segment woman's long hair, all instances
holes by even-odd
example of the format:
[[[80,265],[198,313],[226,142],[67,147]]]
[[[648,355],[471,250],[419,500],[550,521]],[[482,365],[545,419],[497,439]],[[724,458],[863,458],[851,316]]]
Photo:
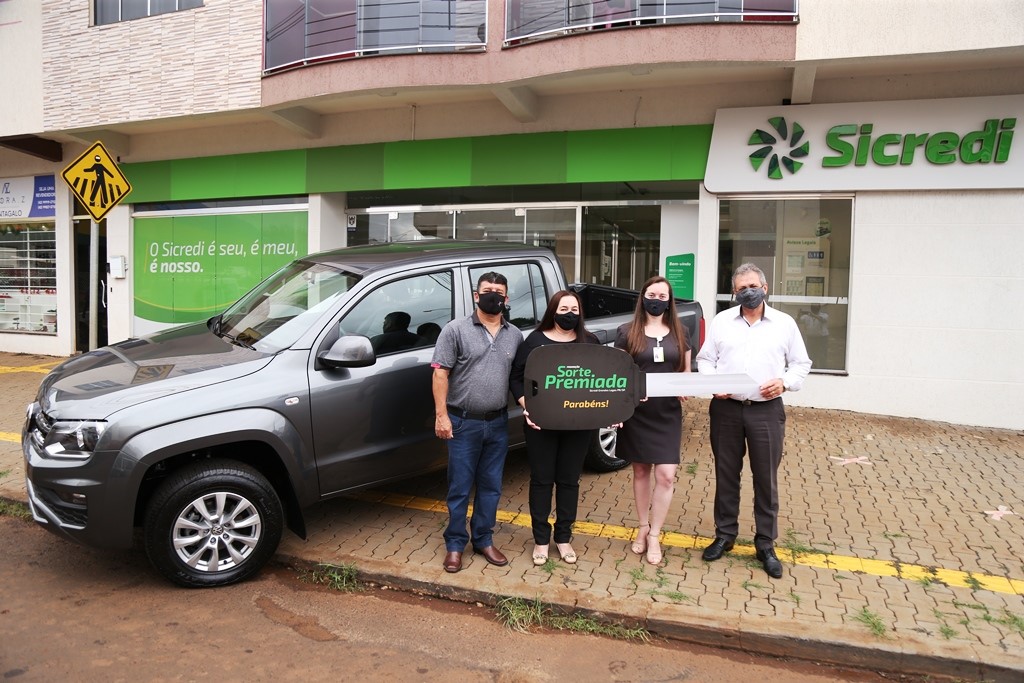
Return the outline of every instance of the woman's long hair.
[[[690,352],[688,336],[681,324],[678,316],[671,284],[668,280],[660,276],[654,276],[647,280],[642,286],[633,317],[627,335],[627,352],[635,358],[645,350],[647,342],[644,330],[646,321],[646,312],[643,305],[643,300],[648,289],[653,285],[659,283],[664,283],[668,285],[669,292],[668,307],[662,315],[663,320],[669,329],[669,335],[675,339],[680,351],[679,363],[676,371],[685,371],[685,354]]]
[[[555,328],[554,316],[562,298],[569,296],[575,299],[579,308],[579,319],[575,330],[576,336],[575,343],[582,343],[594,336],[586,330],[583,309],[583,305],[577,293],[567,290],[560,290],[553,295],[549,301],[545,312],[537,329],[543,331]]]

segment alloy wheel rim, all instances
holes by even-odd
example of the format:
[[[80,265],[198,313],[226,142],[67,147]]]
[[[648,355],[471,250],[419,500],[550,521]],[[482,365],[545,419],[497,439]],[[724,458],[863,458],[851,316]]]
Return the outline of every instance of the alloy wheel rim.
[[[262,534],[262,519],[256,507],[245,497],[235,493],[221,491],[203,495],[189,503],[178,515],[172,529],[172,542],[177,557],[187,566],[197,571],[213,573],[230,570],[244,563],[258,545]]]

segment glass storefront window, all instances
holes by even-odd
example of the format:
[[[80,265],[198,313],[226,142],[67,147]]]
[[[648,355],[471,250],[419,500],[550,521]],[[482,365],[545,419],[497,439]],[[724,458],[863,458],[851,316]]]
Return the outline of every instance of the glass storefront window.
[[[456,238],[460,240],[485,240],[518,243],[523,243],[525,224],[523,215],[514,208],[507,209],[479,210],[460,210],[456,212]]]
[[[798,322],[813,363],[813,371],[845,373],[846,358],[853,200],[848,198],[795,198],[791,199],[729,199],[720,201],[719,251],[717,308],[719,312],[733,306],[731,279],[734,268],[743,263],[752,262],[764,271],[769,287],[769,305],[789,314]]]
[[[562,265],[567,277],[573,280],[578,279],[576,268],[576,216],[577,212],[575,208],[539,208],[535,209],[526,209],[526,243],[535,246],[546,247],[555,253]]]
[[[8,332],[57,334],[57,307],[55,239],[55,224],[51,222],[0,224],[0,331]]]

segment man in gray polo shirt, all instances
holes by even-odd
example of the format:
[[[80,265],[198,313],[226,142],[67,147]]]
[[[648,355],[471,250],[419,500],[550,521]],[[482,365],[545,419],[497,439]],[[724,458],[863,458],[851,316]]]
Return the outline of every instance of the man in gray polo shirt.
[[[471,316],[450,321],[442,330],[436,344],[432,363],[436,436],[448,441],[448,497],[449,523],[444,533],[446,549],[444,570],[451,573],[461,571],[463,551],[471,539],[473,550],[492,564],[503,567],[509,560],[494,546],[492,537],[501,490],[504,463],[508,447],[507,410],[510,368],[518,346],[523,340],[521,332],[507,323],[502,314],[507,303],[507,279],[499,273],[489,272],[480,276],[474,298],[478,308]],[[469,535],[466,526],[470,491],[476,485]]]

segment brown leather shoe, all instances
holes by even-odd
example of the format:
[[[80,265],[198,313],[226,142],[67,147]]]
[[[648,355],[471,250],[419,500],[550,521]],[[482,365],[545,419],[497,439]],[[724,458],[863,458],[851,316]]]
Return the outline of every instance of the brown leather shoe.
[[[483,555],[487,562],[496,566],[504,566],[508,564],[508,559],[497,549],[492,545],[485,548],[474,547],[474,553]]]
[[[459,572],[462,568],[462,556],[464,554],[460,551],[451,551],[446,554],[443,565],[446,572],[451,573]]]

